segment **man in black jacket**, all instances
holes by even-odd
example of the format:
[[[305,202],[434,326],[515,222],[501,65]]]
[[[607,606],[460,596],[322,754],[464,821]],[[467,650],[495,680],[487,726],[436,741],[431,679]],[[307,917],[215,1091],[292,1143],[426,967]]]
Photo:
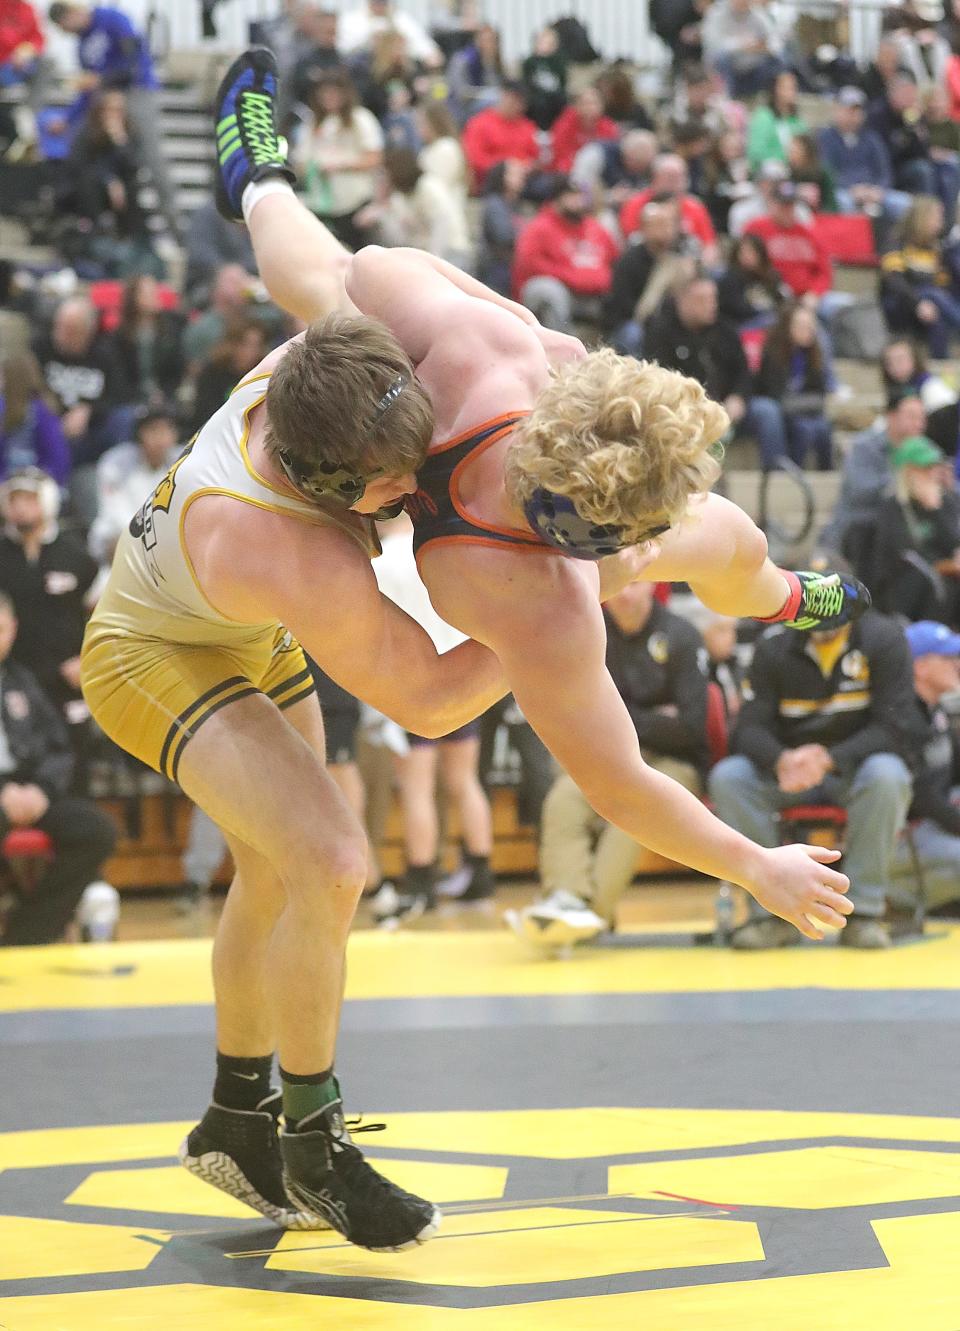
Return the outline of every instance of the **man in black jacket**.
[[[643,322],[670,284],[675,283],[682,270],[681,265],[688,265],[691,273],[695,267],[694,258],[685,254],[686,238],[681,233],[679,213],[675,199],[669,196],[655,196],[640,216],[640,231],[638,241],[627,246],[614,265],[611,288],[603,303],[603,319],[610,332],[610,342],[620,354],[640,356],[643,350]]]
[[[960,804],[954,802],[960,792],[960,742],[941,703],[945,695],[960,692],[960,636],[945,626],[928,620],[909,625],[905,631],[913,661],[916,724],[920,755],[914,779],[914,796],[909,815],[913,823],[913,842],[922,866],[926,906],[936,908],[950,905],[952,914],[960,914]],[[913,907],[916,903],[917,881],[909,848],[902,840],[897,847],[892,873],[891,898],[898,906]]]
[[[765,397],[751,397],[752,377],[736,327],[719,318],[717,283],[706,273],[700,272],[683,280],[674,288],[672,300],[666,300],[660,310],[646,325],[643,343],[644,357],[695,379],[702,384],[710,397],[724,405],[731,420],[735,436],[749,435],[757,439],[764,469],[773,468],[787,453],[783,415],[777,403]]]
[[[606,662],[611,675],[635,725],[645,762],[698,794],[702,789],[702,778],[708,762],[706,731],[707,700],[704,643],[696,628],[655,601],[653,584],[636,582],[605,603],[608,640]],[[550,789],[543,806],[540,858],[544,897],[523,911],[506,915],[511,927],[525,940],[551,947],[591,939],[613,925],[617,903],[634,877],[639,848],[633,838],[597,816],[570,776],[562,774]]]
[[[8,946],[57,942],[68,924],[85,887],[99,876],[100,866],[113,850],[116,834],[112,820],[88,800],[67,796],[73,769],[73,760],[62,721],[28,669],[8,658],[18,630],[12,603],[5,593],[0,593],[0,840],[13,828],[35,827],[47,833],[53,841],[54,856],[33,892],[21,894],[7,917],[0,944]]]
[[[733,755],[712,769],[708,787],[718,815],[728,824],[767,847],[779,844],[778,812],[792,805],[828,802],[842,805],[848,813],[844,860],[855,910],[839,940],[854,947],[888,947],[891,938],[883,917],[895,846],[911,799],[911,775],[907,764],[915,749],[908,701],[914,692],[910,654],[902,628],[895,621],[871,612],[855,625],[828,634],[790,635],[770,632],[759,641],[744,692],[745,700],[732,740]],[[783,947],[797,940],[796,930],[757,907],[731,940],[737,948]]]

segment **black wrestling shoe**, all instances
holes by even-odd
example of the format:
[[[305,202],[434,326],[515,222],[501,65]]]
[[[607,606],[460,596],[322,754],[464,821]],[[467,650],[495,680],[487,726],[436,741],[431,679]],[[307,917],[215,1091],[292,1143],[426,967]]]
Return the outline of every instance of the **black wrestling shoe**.
[[[793,619],[784,622],[784,627],[804,631],[829,632],[857,619],[871,607],[871,595],[867,588],[854,577],[837,573],[825,574],[798,570],[795,575],[801,583],[802,595],[797,612]]]
[[[295,1230],[313,1230],[330,1228],[326,1222],[298,1210],[284,1190],[282,1161],[278,1136],[281,1092],[277,1089],[259,1103],[255,1111],[235,1110],[212,1103],[200,1123],[188,1135],[180,1147],[179,1160],[190,1173],[258,1211],[280,1227]]]
[[[376,1171],[353,1144],[342,1114],[342,1103],[338,1099],[300,1122],[298,1132],[281,1132],[280,1141],[284,1165],[284,1183],[288,1195],[297,1206],[322,1219],[354,1244],[375,1251],[400,1251],[424,1243],[437,1232],[442,1214],[431,1202],[415,1196],[396,1186]],[[374,1124],[354,1127],[356,1131],[375,1130],[383,1125]]]
[[[235,60],[221,82],[214,103],[214,117],[216,148],[216,205],[221,214],[229,220],[242,221],[242,197],[247,184],[275,176],[295,184],[296,174],[286,161],[286,147],[277,130],[275,112],[278,78],[276,61],[271,51],[263,47],[252,47]]]

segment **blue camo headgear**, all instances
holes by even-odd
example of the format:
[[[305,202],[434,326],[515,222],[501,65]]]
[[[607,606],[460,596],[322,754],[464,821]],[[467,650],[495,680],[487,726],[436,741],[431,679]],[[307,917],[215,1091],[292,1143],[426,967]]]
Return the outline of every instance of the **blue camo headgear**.
[[[549,544],[571,557],[588,560],[599,560],[637,542],[628,538],[623,528],[613,525],[596,524],[582,517],[569,497],[556,494],[539,486],[524,503],[523,508],[525,516],[532,530]]]

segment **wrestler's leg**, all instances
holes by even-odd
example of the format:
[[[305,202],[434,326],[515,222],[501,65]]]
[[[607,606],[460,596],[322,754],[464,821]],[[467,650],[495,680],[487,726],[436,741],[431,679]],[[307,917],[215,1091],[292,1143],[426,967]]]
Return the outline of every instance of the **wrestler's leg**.
[[[792,588],[784,573],[767,557],[767,539],[743,510],[721,496],[709,494],[692,500],[684,520],[659,538],[660,554],[644,571],[643,578],[650,581],[687,582],[700,600],[719,613],[735,617],[769,618],[783,610]]]
[[[332,312],[359,313],[346,294],[344,282],[351,255],[327,228],[303,205],[290,188],[277,182],[271,182],[273,192],[265,192],[247,212],[248,227],[260,275],[272,299],[282,308],[308,323]]]

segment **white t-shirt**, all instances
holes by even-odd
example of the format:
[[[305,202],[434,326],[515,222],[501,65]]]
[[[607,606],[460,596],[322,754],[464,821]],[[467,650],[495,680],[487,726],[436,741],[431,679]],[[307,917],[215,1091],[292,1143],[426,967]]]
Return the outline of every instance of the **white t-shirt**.
[[[359,106],[353,109],[350,126],[345,127],[339,114],[329,115],[305,132],[298,149],[296,165],[301,174],[311,161],[315,161],[326,177],[330,193],[330,215],[337,217],[351,214],[372,200],[375,195],[377,171],[339,170],[322,166],[327,154],[333,149],[341,158],[349,160],[384,148],[384,137],[379,121],[367,108]]]
[[[442,181],[456,198],[466,201],[468,190],[468,175],[466,161],[461,145],[454,137],[444,137],[424,146],[419,155],[418,161],[422,171]]]
[[[437,177],[424,173],[411,193],[392,192],[387,202],[382,224],[385,239],[391,244],[418,248],[442,258],[463,261],[470,253],[470,244],[465,211],[447,186]]]

